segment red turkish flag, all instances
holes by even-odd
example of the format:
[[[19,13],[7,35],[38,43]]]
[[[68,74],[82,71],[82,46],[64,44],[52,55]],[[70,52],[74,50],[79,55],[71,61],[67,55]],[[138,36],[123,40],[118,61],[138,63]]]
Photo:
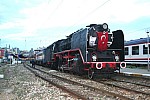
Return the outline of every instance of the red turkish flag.
[[[98,50],[101,51],[107,50],[108,45],[107,47],[108,37],[108,32],[104,32],[106,31],[102,32],[97,32],[98,44]]]

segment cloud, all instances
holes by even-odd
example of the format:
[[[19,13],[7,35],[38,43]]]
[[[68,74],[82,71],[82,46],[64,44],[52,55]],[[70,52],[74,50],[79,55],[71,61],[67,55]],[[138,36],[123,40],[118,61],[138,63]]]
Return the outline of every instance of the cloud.
[[[0,24],[0,31],[2,29],[6,29],[13,28],[17,26],[17,24],[13,22],[5,22],[7,23]]]
[[[145,21],[143,22],[138,22],[138,19],[149,17],[150,15],[149,11],[150,7],[150,1],[146,0],[91,0],[29,0],[31,1],[23,0],[15,0],[15,3],[10,0],[9,1],[9,2],[4,1],[0,10],[1,22],[0,27],[0,31],[5,33],[8,34],[2,38],[13,40],[24,41],[25,38],[29,40],[36,41],[40,41],[38,40],[45,41],[50,41],[48,40],[54,41],[58,39],[64,38],[66,34],[67,35],[81,28],[83,28],[87,25],[93,23],[109,23],[113,26],[118,26],[122,28],[128,27],[130,23],[137,21],[136,25],[137,24],[145,23]],[[3,5],[5,2],[8,5]],[[48,42],[42,42],[45,43],[50,43]],[[7,30],[10,32],[5,32]],[[134,29],[132,28],[127,28],[130,29]],[[134,25],[136,24],[131,24]]]
[[[119,22],[123,22],[128,23],[137,19],[144,16],[150,16],[150,13],[148,13],[150,8],[150,3],[149,1],[141,3],[138,3],[138,0],[122,0],[124,1],[120,0],[111,0],[111,3],[108,5],[106,6],[109,6],[110,10],[109,8],[110,11],[107,11],[111,14],[109,16],[113,19],[111,19],[114,23],[115,21]]]
[[[49,3],[45,2],[35,7],[31,8],[25,8],[20,12],[26,16],[26,19],[25,19],[27,23],[30,22],[33,27],[36,26],[34,27],[40,28],[57,27],[67,26],[67,27],[80,22],[86,18],[90,16],[92,16],[88,13],[91,12],[96,8],[101,5],[106,1],[104,0],[100,0],[102,1],[96,0],[91,1],[83,0],[78,0],[74,1],[68,0],[60,0],[56,1],[53,1]],[[89,20],[93,20],[95,19],[91,19]],[[92,6],[91,4],[92,2]]]
[[[128,0],[123,1],[117,0],[112,0],[108,1],[105,5],[99,8],[98,7],[102,5],[107,0],[100,0],[102,1],[96,0],[91,1],[89,0],[78,0],[74,1],[68,0],[56,0],[58,1],[43,2],[35,6],[21,9],[19,13],[24,17],[18,21],[19,25],[20,25],[25,28],[24,29],[25,33],[33,33],[37,30],[41,28],[46,29],[46,28],[59,27],[69,27],[73,25],[85,24],[94,23],[113,22],[120,22],[127,23],[139,18],[140,17],[145,16],[149,16],[148,10],[149,9],[150,2],[141,3],[137,3],[137,0],[133,0],[127,1]],[[11,22],[4,24],[1,29],[6,27],[8,24],[8,28],[11,27],[16,26],[16,22],[13,23]],[[27,1],[26,4],[28,4],[29,5]],[[97,8],[99,9],[94,9]]]

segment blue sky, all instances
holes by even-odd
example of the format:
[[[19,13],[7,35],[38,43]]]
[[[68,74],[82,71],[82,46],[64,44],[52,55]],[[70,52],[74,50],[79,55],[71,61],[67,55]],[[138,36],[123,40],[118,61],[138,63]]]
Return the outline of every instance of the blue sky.
[[[104,23],[108,23],[110,30],[113,31],[120,29],[123,30],[125,36],[125,40],[137,39],[146,37],[147,35],[145,31],[150,29],[150,0],[0,0],[0,40],[1,38],[0,45],[1,47],[5,47],[10,45],[10,47],[17,47],[23,50],[25,49],[30,50],[31,48],[36,49],[39,47],[46,47],[55,41],[59,40],[81,28],[85,28],[85,26],[94,23],[99,24]]]

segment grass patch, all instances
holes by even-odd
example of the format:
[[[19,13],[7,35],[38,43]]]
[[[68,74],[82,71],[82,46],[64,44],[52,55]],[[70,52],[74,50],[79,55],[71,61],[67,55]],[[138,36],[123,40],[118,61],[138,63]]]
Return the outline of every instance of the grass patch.
[[[127,65],[126,68],[131,68],[135,69],[136,68],[143,69],[147,69],[147,65]]]

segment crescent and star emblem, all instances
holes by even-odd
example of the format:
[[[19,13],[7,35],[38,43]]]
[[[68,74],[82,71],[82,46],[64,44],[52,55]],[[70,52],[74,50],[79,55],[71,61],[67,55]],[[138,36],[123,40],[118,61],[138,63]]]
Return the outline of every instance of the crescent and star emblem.
[[[101,41],[104,41],[106,38],[106,36],[104,35],[101,36]]]

